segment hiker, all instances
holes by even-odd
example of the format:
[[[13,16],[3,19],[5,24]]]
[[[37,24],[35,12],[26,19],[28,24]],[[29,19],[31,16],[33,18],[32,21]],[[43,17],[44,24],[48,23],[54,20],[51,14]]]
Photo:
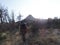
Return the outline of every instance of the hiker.
[[[25,36],[27,31],[26,32],[27,27],[26,29],[26,24],[23,22],[21,22],[20,26],[20,30],[22,37],[24,43],[26,40]]]

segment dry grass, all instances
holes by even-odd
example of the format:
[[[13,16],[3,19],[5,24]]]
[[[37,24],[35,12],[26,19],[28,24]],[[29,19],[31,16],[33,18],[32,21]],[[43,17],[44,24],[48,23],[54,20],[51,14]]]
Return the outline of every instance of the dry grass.
[[[40,32],[38,36],[36,34],[35,37],[30,36],[33,35],[31,33],[27,33],[26,36],[27,43],[29,43],[29,45],[60,45],[60,36],[58,35],[53,34],[53,33],[47,35],[49,36],[42,37],[40,36]],[[21,36],[19,33],[19,31],[17,31],[17,32],[13,34],[13,32],[11,35],[10,31],[8,34],[6,31],[7,39],[3,41],[1,45],[22,45],[23,43]]]

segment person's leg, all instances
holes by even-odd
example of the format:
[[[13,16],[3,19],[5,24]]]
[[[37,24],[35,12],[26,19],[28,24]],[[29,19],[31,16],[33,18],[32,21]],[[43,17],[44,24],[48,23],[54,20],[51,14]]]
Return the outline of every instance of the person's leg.
[[[25,40],[25,34],[23,34],[22,37],[23,42],[25,42],[26,38]]]

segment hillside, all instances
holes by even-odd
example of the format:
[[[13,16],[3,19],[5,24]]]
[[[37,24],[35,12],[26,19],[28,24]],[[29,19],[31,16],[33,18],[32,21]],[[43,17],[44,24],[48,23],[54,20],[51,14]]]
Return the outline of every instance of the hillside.
[[[30,15],[25,18],[24,20],[20,21],[26,23],[26,26],[27,26],[27,31],[25,37],[26,37],[26,45],[59,45],[60,44],[60,29],[59,28],[50,28],[51,26],[50,25],[51,25],[51,24],[50,25],[48,25],[51,22],[53,23],[54,22],[54,20],[52,21],[52,20],[47,20],[47,19],[38,19],[33,17],[33,16]],[[22,36],[20,32],[21,29],[20,29],[20,25],[21,24],[19,20],[18,22],[4,23],[0,25],[1,27],[0,27],[0,33],[2,34],[0,35],[1,36],[0,38],[2,38],[2,41],[0,40],[0,43],[1,45],[23,45],[24,44],[22,40]],[[47,28],[47,25],[50,26],[49,28]],[[47,22],[49,23],[47,24]],[[53,24],[52,24],[54,26]],[[59,20],[59,19],[58,20]],[[49,22],[48,22],[49,21]]]

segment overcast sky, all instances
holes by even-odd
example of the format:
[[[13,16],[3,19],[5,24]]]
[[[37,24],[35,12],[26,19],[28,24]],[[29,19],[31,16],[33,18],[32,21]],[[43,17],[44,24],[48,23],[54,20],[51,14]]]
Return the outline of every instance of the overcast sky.
[[[23,17],[25,17],[29,15],[30,14],[34,16],[36,18],[44,18],[45,19],[51,17],[52,18],[56,17],[60,17],[60,0],[0,0],[0,4],[2,4],[4,6],[8,7],[9,13],[11,13],[12,9],[15,13],[15,16],[17,16],[19,12],[20,12]]]

